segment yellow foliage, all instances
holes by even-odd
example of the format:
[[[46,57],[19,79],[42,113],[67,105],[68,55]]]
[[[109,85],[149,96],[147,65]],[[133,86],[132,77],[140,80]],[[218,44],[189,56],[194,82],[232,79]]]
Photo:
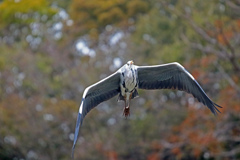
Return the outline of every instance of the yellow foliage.
[[[147,2],[143,1],[138,1],[134,0],[136,1],[129,1],[127,5],[128,13],[129,16],[133,16],[138,13],[141,12],[139,13],[143,13],[147,11],[149,7]]]
[[[121,9],[120,9],[117,7],[113,8],[110,11],[102,13],[98,16],[98,20],[100,24],[104,25],[111,24],[111,23],[119,21],[124,18],[125,15],[124,14]]]
[[[33,15],[28,15],[31,14],[36,13],[43,14],[52,15],[56,13],[56,9],[49,7],[49,5],[48,1],[44,0],[39,0],[35,1],[29,0],[22,0],[16,1],[10,0],[6,0],[1,3],[0,4],[0,24],[2,24],[1,28],[2,27],[11,23],[20,22],[25,22],[31,20],[29,19],[33,19]]]
[[[130,18],[134,17],[138,15],[138,13],[145,13],[148,9],[149,7],[148,2],[142,1],[136,1],[118,0],[96,1],[74,0],[73,1],[70,7],[70,14],[71,18],[75,21],[75,26],[73,27],[77,27],[79,32],[82,34],[86,34],[86,30],[88,33],[92,28],[93,27],[99,29],[96,31],[100,32],[106,25],[111,24],[115,24],[117,25],[122,24],[126,25],[128,23],[121,23],[125,21],[126,21]],[[94,26],[92,22],[96,23],[95,24]],[[97,34],[92,34],[95,35]]]

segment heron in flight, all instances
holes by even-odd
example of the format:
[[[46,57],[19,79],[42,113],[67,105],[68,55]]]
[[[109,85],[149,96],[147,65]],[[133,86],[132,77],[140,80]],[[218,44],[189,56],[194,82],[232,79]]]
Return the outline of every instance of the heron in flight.
[[[138,93],[137,89],[144,89],[148,90],[157,89],[176,89],[185,91],[191,94],[210,109],[215,116],[219,111],[217,107],[222,107],[215,103],[209,98],[201,87],[191,74],[181,65],[177,62],[160,65],[148,66],[140,66],[134,65],[133,61],[129,61],[117,71],[111,75],[100,81],[86,88],[83,94],[82,101],[80,106],[76,124],[73,146],[72,151],[72,158],[78,135],[79,129],[82,124],[84,118],[88,112],[102,102],[107,100],[119,94],[118,101],[124,101],[125,103],[123,114],[126,117],[130,115],[130,100],[138,97]]]

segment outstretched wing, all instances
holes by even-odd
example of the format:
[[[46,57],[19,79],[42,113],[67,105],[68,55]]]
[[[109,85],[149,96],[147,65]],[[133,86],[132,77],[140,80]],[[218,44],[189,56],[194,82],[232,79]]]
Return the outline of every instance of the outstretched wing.
[[[82,101],[80,106],[75,130],[74,141],[72,149],[72,158],[74,154],[75,145],[78,137],[78,133],[81,125],[82,125],[83,120],[86,115],[91,109],[95,107],[102,102],[107,100],[117,95],[120,91],[120,71],[118,71],[106,78],[86,88],[83,94]]]
[[[192,94],[200,102],[207,106],[211,111],[212,113],[216,115],[218,110],[219,113],[220,111],[216,108],[218,107],[222,108],[221,107],[212,101],[210,99],[198,83],[190,73],[182,66],[178,63],[174,62],[176,63],[171,63],[162,65],[150,66],[139,66],[137,67],[138,77],[138,88],[143,89],[176,89],[185,91]]]

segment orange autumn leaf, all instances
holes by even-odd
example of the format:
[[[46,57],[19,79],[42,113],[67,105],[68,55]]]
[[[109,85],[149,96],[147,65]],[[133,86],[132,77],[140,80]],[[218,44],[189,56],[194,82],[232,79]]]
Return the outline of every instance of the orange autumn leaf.
[[[208,67],[210,65],[215,61],[217,57],[214,55],[208,55],[210,56],[205,56],[201,58],[200,63],[200,65],[204,67]],[[198,67],[197,69],[199,70]]]
[[[171,151],[173,154],[177,155],[181,153],[181,149],[178,147],[174,147]]]
[[[116,152],[111,150],[112,151],[108,151],[105,153],[106,155],[107,158],[108,156],[108,160],[117,160],[118,158],[117,153]]]
[[[200,156],[202,151],[199,149],[198,148],[194,148],[193,153],[195,157],[199,157]]]
[[[152,152],[149,156],[148,154],[147,160],[159,160],[159,153],[157,152],[153,153]]]

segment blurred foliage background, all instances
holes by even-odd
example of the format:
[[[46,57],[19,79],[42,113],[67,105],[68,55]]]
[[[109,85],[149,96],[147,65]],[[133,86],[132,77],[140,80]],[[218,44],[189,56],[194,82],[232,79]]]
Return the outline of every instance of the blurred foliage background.
[[[219,116],[214,116],[209,110],[190,95],[180,91],[165,90],[157,91],[147,91],[139,90],[140,97],[132,101],[131,118],[125,119],[122,115],[123,103],[116,103],[117,97],[101,104],[87,115],[82,126],[75,153],[75,159],[143,160],[174,159],[206,159],[231,160],[240,159],[240,21],[240,0],[189,1],[165,0],[101,0],[40,0],[36,1],[28,0],[0,0],[0,160],[35,160],[39,159],[50,160],[70,159],[71,151],[78,108],[84,88],[100,80],[115,71],[129,60],[134,60],[136,65],[153,65],[177,61],[192,73],[212,100],[223,107]]]

